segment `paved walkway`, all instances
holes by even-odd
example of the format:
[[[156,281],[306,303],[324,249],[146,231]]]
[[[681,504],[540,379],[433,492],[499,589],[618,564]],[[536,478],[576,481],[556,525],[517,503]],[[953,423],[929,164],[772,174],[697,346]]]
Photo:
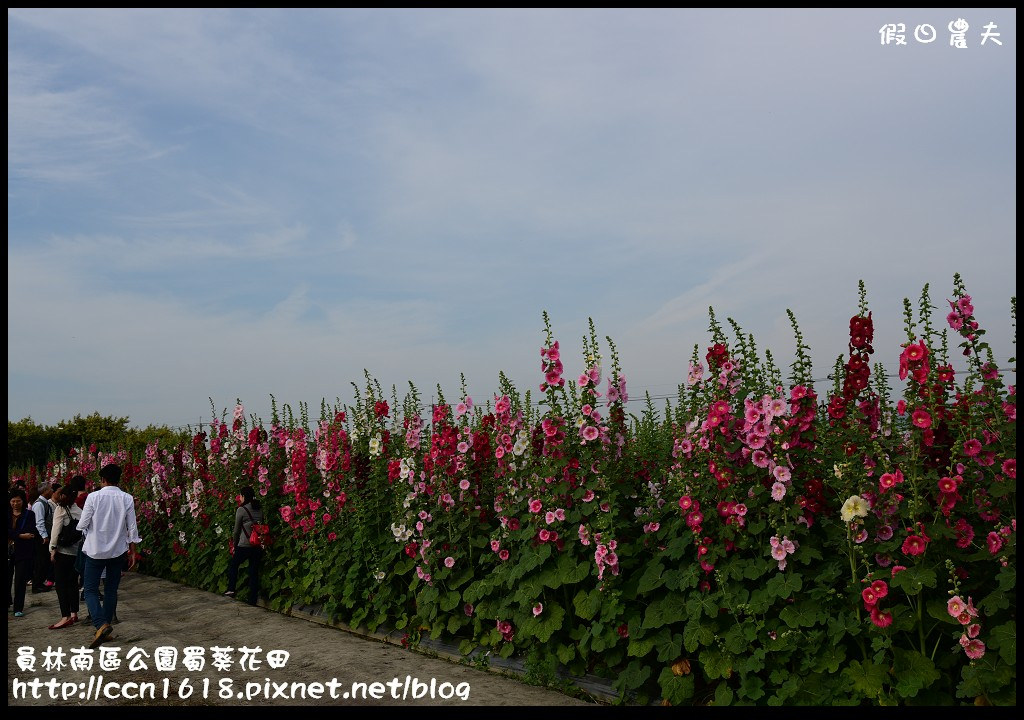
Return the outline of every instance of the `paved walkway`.
[[[527,685],[513,678],[424,655],[296,617],[292,617],[145,575],[130,573],[123,578],[119,594],[118,617],[112,638],[91,654],[87,649],[94,633],[83,601],[79,615],[83,621],[65,630],[48,630],[60,617],[54,591],[27,596],[25,617],[15,619],[8,609],[8,704],[14,706],[238,706],[291,705],[344,707],[353,705],[502,706],[597,706],[553,690]],[[200,648],[205,662],[201,669],[185,658],[185,648]],[[158,658],[177,653],[173,669],[157,668]],[[91,669],[70,664],[91,656]]]

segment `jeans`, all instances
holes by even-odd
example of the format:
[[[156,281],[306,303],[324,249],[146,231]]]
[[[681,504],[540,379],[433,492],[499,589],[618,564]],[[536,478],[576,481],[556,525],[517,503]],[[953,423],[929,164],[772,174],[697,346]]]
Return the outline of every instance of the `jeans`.
[[[235,591],[239,567],[243,563],[248,561],[249,590],[247,600],[250,605],[257,605],[259,589],[259,562],[264,552],[261,548],[247,547],[236,547],[228,568],[228,591]]]
[[[117,598],[117,592],[121,577],[121,573],[127,559],[127,553],[117,557],[101,559],[86,556],[83,587],[86,604],[89,610],[94,627],[98,629],[105,624],[110,624],[116,612]],[[99,596],[99,588],[100,578],[105,568],[106,576],[104,584],[104,600],[101,607]]]

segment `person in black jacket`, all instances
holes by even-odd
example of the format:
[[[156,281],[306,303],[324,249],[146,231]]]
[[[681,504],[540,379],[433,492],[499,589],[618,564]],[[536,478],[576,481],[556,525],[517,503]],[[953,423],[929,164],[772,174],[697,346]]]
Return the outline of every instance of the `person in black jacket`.
[[[259,589],[259,563],[264,551],[260,548],[252,546],[249,540],[254,522],[261,525],[264,521],[259,502],[255,498],[255,491],[250,485],[241,489],[242,504],[236,511],[234,527],[232,535],[233,552],[228,571],[228,588],[225,596],[235,597],[238,571],[242,563],[248,561],[249,589],[247,600],[250,605],[257,605]]]
[[[13,604],[14,617],[24,617],[24,607],[27,585],[31,577],[36,547],[39,542],[34,513],[27,505],[25,492],[18,487],[9,493],[9,502],[10,508],[8,512],[9,590],[8,608]],[[13,584],[13,599],[10,591]]]

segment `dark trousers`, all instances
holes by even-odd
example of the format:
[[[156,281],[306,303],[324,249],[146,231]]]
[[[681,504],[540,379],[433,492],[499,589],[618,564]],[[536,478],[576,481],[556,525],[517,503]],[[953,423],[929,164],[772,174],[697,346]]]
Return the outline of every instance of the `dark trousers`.
[[[77,614],[79,609],[78,574],[75,568],[76,556],[56,552],[54,565],[56,592],[62,617],[68,617],[72,614]]]
[[[21,612],[24,610],[27,584],[32,574],[33,563],[32,558],[16,560],[13,558],[9,557],[9,580],[8,584],[9,590],[9,606],[13,601],[13,612]],[[14,589],[12,602],[11,595],[11,589],[12,583]]]
[[[41,592],[46,590],[45,583],[48,580],[53,580],[53,569],[49,549],[48,540],[44,541],[38,539],[35,540],[36,546],[35,551],[36,555],[34,564],[32,581],[33,585],[33,593]]]
[[[228,590],[234,592],[236,587],[238,572],[242,563],[248,562],[249,590],[247,600],[250,605],[256,605],[259,593],[259,563],[263,553],[262,548],[244,547],[236,547],[228,569]]]

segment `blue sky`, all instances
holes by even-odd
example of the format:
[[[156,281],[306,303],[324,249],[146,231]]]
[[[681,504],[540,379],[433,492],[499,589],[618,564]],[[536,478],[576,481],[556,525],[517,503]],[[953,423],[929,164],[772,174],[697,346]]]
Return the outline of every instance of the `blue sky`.
[[[954,273],[961,273],[1000,364],[1014,354],[1010,298],[1016,294],[1016,15],[1013,9],[833,10],[8,10],[8,414],[46,424],[90,412],[130,417],[132,424],[195,425],[242,399],[247,411],[269,421],[271,393],[281,404],[350,402],[366,368],[387,389],[414,381],[428,403],[439,383],[449,401],[457,399],[461,372],[478,404],[496,391],[501,370],[523,391],[541,382],[542,311],[548,311],[571,378],[582,370],[582,338],[593,317],[608,367],[606,334],[616,342],[632,396],[675,394],[695,345],[709,344],[707,308],[735,321],[788,372],[795,344],[785,310],[794,311],[821,378],[844,350],[862,279],[876,323],[875,360],[896,371],[905,297],[916,303],[927,283],[941,324]],[[907,45],[881,45],[880,27],[905,22]],[[969,23],[966,49],[951,47],[947,25],[960,17]],[[934,43],[916,42],[912,29],[927,22],[939,32]],[[980,39],[989,22],[1003,45]]]

